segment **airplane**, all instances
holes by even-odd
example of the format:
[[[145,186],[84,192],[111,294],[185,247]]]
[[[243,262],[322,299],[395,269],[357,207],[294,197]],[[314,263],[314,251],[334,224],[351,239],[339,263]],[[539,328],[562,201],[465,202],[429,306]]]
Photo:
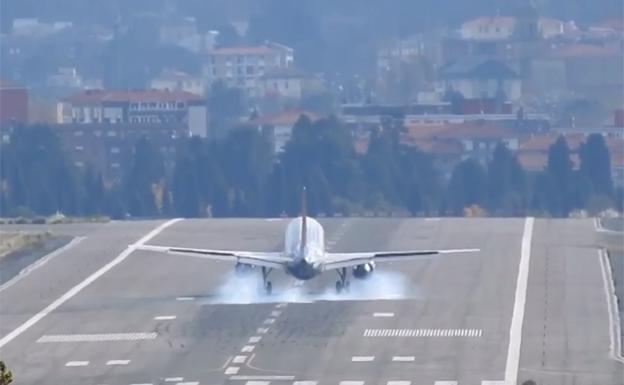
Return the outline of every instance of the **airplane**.
[[[235,262],[235,272],[240,273],[248,272],[254,267],[261,267],[264,289],[269,296],[272,292],[272,284],[268,277],[273,270],[281,270],[295,278],[302,281],[310,280],[326,271],[333,270],[337,272],[339,278],[335,285],[338,293],[349,290],[348,268],[352,268],[353,278],[364,279],[374,273],[376,262],[386,262],[429,259],[436,255],[444,254],[476,252],[480,249],[421,250],[335,253],[326,251],[324,241],[324,229],[320,223],[307,215],[306,192],[305,186],[302,191],[301,206],[301,215],[291,220],[286,229],[284,240],[284,249],[280,252],[266,252],[223,250],[188,248],[172,246],[141,245],[136,249],[176,255],[190,256],[215,260]]]

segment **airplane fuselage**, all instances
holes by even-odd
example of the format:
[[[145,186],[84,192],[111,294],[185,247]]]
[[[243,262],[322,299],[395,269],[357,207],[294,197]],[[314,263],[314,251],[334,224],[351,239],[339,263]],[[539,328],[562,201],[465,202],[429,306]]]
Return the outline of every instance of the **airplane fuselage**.
[[[286,265],[287,272],[299,280],[309,280],[322,273],[322,262],[325,256],[324,234],[324,230],[321,224],[313,218],[307,217],[305,219],[306,223],[304,227],[301,221],[305,220],[301,217],[297,217],[290,222],[286,230],[284,244],[284,254],[293,260]],[[305,230],[305,236],[301,233]]]

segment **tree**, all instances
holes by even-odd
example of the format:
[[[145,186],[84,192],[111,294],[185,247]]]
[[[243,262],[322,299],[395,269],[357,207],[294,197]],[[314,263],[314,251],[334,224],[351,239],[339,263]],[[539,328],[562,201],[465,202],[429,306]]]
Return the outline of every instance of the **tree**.
[[[610,153],[603,136],[600,134],[591,134],[583,144],[579,147],[580,167],[580,174],[589,181],[592,194],[600,195],[611,198],[613,195],[613,186]]]
[[[570,151],[565,137],[560,136],[553,145],[549,146],[548,159],[546,174],[549,179],[549,188],[546,193],[547,207],[551,215],[562,217],[567,217],[570,211],[573,207],[572,199],[573,185],[572,162],[570,158]]]
[[[507,214],[522,214],[526,207],[527,194],[526,177],[525,173],[515,156],[509,150],[505,144],[499,143],[495,149],[491,160],[488,166],[488,194],[487,207],[492,213]]]
[[[160,214],[156,202],[156,197],[154,192],[155,186],[159,184],[164,176],[164,168],[162,156],[149,139],[142,137],[135,144],[129,164],[129,168],[125,170],[123,178],[123,187],[125,196],[125,200],[129,214],[133,216],[152,216]]]
[[[225,82],[219,80],[212,84],[208,99],[208,104],[210,112],[210,126],[214,132],[213,138],[217,139],[224,137],[235,119],[242,115],[245,109],[243,92],[240,89],[228,86]]]
[[[12,383],[13,381],[13,376],[11,371],[9,370],[4,362],[0,360],[0,385],[8,385]]]
[[[487,196],[487,176],[482,166],[476,161],[472,159],[468,159],[457,164],[453,170],[452,175],[447,188],[447,198],[450,208],[455,215],[462,215],[465,208],[474,205],[483,206]]]

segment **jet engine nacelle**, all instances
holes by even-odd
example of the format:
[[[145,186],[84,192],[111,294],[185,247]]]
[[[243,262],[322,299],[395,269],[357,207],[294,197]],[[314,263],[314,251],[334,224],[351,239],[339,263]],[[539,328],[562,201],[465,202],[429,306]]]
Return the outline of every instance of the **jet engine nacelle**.
[[[252,272],[253,268],[253,266],[249,264],[241,263],[236,263],[235,268],[235,273],[238,275],[244,275],[249,273]]]
[[[375,263],[374,262],[370,262],[364,264],[358,265],[353,268],[353,275],[355,278],[362,279],[368,278],[374,271],[375,267]]]

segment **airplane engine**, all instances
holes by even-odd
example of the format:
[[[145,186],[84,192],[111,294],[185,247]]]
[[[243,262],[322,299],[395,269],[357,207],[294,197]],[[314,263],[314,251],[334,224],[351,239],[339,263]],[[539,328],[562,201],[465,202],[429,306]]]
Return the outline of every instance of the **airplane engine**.
[[[243,275],[251,273],[253,269],[253,266],[249,264],[241,263],[236,263],[235,268],[235,273],[238,275]]]
[[[375,267],[375,263],[374,262],[370,262],[364,264],[358,265],[353,268],[353,275],[355,278],[362,279],[368,278],[374,271]]]

